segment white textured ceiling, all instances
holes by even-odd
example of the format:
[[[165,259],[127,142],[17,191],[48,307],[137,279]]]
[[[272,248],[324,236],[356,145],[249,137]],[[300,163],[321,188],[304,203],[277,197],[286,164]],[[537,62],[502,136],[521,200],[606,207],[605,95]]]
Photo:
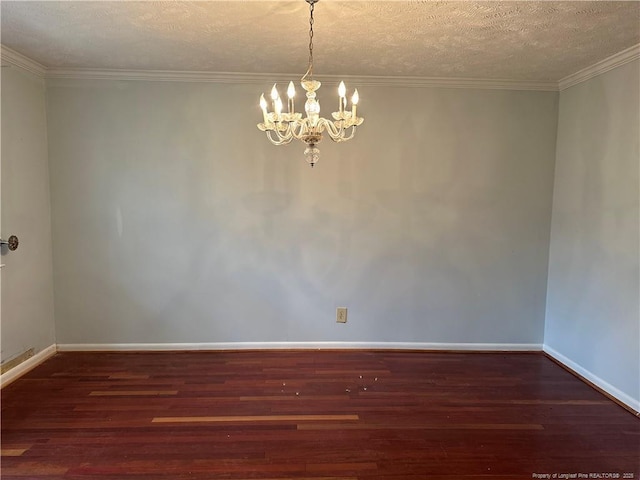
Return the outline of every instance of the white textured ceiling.
[[[636,1],[607,2],[599,1],[527,1],[523,2],[463,1],[351,1],[322,0],[315,6],[314,73],[323,75],[446,77],[500,79],[531,81],[556,81],[628,47],[640,43],[640,3]],[[73,1],[4,1],[0,3],[2,44],[50,68],[83,68],[262,73],[305,73],[308,51],[308,4],[303,1],[203,1],[199,2]]]

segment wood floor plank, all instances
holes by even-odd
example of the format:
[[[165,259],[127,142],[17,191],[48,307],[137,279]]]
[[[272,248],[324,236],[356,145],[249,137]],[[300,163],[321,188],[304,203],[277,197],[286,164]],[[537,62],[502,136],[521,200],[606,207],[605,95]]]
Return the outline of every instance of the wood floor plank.
[[[527,424],[419,424],[407,425],[367,423],[365,424],[353,424],[349,425],[343,424],[297,424],[299,430],[351,430],[357,429],[366,430],[370,429],[375,430],[470,430],[543,430],[543,425]]]
[[[28,448],[4,448],[4,447],[0,449],[0,456],[6,457],[10,457],[21,456],[24,452],[28,450]]]
[[[124,373],[116,373],[109,375],[108,379],[111,380],[147,380],[149,379],[149,375],[139,375],[128,373],[122,372]]]
[[[634,480],[640,480],[640,420],[542,355],[534,353],[451,353],[368,351],[261,351],[110,353],[59,353],[1,390],[2,479],[29,479],[206,480],[214,478],[233,480],[529,480],[533,473],[597,473],[632,474]]]
[[[250,396],[244,396],[238,397],[237,401],[246,402],[279,402],[288,401],[292,400],[292,395],[290,394],[288,395],[272,395]],[[325,395],[321,397],[323,401],[339,401],[344,400],[344,396],[332,395]],[[297,395],[300,399],[304,399],[307,397],[304,395]],[[317,399],[317,395],[313,398]]]
[[[176,390],[106,390],[102,391],[93,391],[88,394],[91,396],[156,396],[177,395],[178,391]]]
[[[311,421],[315,422],[320,421],[351,421],[359,419],[358,415],[265,415],[257,416],[223,416],[201,417],[157,417],[152,419],[152,423],[196,423],[247,422],[251,423],[260,422],[302,422]]]

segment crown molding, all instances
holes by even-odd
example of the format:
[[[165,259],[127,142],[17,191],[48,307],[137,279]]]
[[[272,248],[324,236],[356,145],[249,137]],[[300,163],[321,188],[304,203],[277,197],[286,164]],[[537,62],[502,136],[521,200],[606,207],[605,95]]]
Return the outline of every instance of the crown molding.
[[[357,84],[359,86],[417,88],[431,87],[448,88],[475,89],[520,90],[557,91],[558,87],[557,82],[526,81],[502,79],[465,78],[443,77],[419,77],[397,76],[363,76],[359,77],[355,76],[326,76],[323,81],[337,84],[342,80]],[[320,81],[324,78],[319,76]]]
[[[320,81],[330,84],[338,84],[342,79],[363,87],[390,87],[413,88],[436,87],[445,88],[547,91],[561,91],[620,66],[640,58],[640,44],[628,48],[573,74],[563,78],[559,82],[551,81],[526,81],[502,79],[423,77],[391,76],[317,76]],[[292,79],[297,79],[300,74],[266,73],[262,74],[227,72],[183,71],[79,68],[69,69],[49,68],[5,46],[0,44],[2,62],[15,66],[40,77],[48,79],[75,79],[186,82],[195,82],[241,84],[269,84],[274,82],[285,83]]]
[[[256,84],[287,83],[292,79],[297,79],[300,74],[266,73],[262,74],[223,72],[177,71],[151,70],[78,69],[47,69],[45,77],[49,79],[133,80],[155,81],[182,82],[201,82],[243,84]],[[556,82],[536,82],[498,79],[419,77],[385,76],[326,76],[315,76],[320,81],[330,84],[338,84],[342,79],[361,86],[382,87],[413,87],[417,88],[430,87],[476,89],[527,90],[558,91],[558,86]]]
[[[19,68],[40,77],[44,78],[47,70],[45,66],[11,49],[3,45],[0,45],[0,58],[4,67],[5,63]]]
[[[558,82],[559,90],[561,91],[609,71],[615,68],[640,58],[640,44],[637,44],[613,55],[573,74],[563,78]]]
[[[87,68],[65,69],[54,68],[46,70],[46,79],[79,79],[102,80],[154,81],[167,82],[198,82],[244,84],[256,84],[275,81],[284,82],[287,74],[260,74],[225,72],[185,71],[151,70],[117,69],[93,69]]]

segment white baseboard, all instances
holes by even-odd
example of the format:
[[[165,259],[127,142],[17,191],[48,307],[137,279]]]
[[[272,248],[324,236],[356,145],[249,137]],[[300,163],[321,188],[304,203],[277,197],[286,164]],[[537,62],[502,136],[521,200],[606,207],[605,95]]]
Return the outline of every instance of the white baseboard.
[[[488,343],[432,343],[410,342],[226,342],[224,343],[122,343],[88,344],[65,344],[51,345],[19,365],[0,376],[0,389],[5,387],[58,352],[99,351],[207,351],[240,350],[315,349],[366,349],[399,350],[494,352],[536,352],[543,351],[568,368],[589,381],[635,411],[640,413],[640,399],[636,399],[623,392],[547,345],[538,344]]]
[[[58,351],[64,352],[81,351],[191,351],[198,350],[205,351],[228,350],[263,350],[286,349],[359,349],[422,350],[445,351],[449,350],[462,351],[542,351],[542,344],[514,344],[492,343],[430,343],[408,342],[227,342],[223,343],[123,343],[101,344],[58,344]]]
[[[32,357],[8,371],[0,376],[0,388],[3,388],[15,380],[39,365],[52,356],[56,354],[57,350],[56,345],[54,344],[37,353]]]
[[[640,412],[640,399],[636,399],[621,391],[596,375],[560,353],[551,347],[545,344],[543,347],[543,351],[566,367],[595,385],[610,395],[636,412]]]

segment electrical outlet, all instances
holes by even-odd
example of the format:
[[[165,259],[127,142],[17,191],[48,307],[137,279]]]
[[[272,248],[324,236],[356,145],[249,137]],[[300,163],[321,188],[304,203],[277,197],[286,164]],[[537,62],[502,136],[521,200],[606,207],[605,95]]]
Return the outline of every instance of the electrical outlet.
[[[336,322],[339,323],[346,323],[347,321],[347,308],[345,307],[338,307],[336,311]]]

